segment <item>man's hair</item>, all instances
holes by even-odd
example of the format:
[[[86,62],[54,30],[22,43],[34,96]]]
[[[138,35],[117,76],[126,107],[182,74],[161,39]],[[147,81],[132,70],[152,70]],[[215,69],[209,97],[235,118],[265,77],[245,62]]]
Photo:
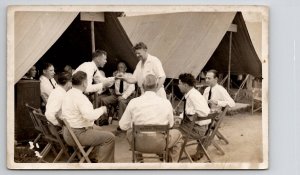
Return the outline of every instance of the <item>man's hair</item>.
[[[46,62],[42,64],[42,70],[46,70],[50,67],[54,65],[53,64]]]
[[[92,59],[93,59],[99,56],[103,55],[107,55],[107,52],[103,50],[96,50],[96,51],[92,53]]]
[[[64,67],[64,71],[67,72],[72,72],[72,67],[69,65],[67,65]]]
[[[156,76],[152,74],[148,74],[148,76],[147,74],[143,82],[143,87],[145,91],[150,90],[152,90],[156,88],[157,84],[157,80]]]
[[[125,62],[123,61],[119,61],[121,62],[118,62],[117,67],[119,64],[123,64],[127,69],[127,66]]]
[[[193,87],[195,86],[196,81],[193,75],[188,73],[183,73],[185,74],[180,74],[179,77],[179,79],[181,82]]]
[[[214,74],[214,78],[218,77],[217,78],[219,77],[219,74],[217,70],[212,69],[206,72],[209,73],[210,72]]]
[[[62,85],[63,86],[68,82],[72,80],[72,75],[68,72],[62,72],[58,74],[58,84]]]
[[[75,85],[82,85],[83,81],[87,79],[87,75],[86,73],[82,71],[79,71],[75,73],[72,77],[72,84]]]
[[[134,51],[141,49],[147,50],[147,48],[146,44],[142,43],[144,42],[140,42],[136,44],[133,48]]]

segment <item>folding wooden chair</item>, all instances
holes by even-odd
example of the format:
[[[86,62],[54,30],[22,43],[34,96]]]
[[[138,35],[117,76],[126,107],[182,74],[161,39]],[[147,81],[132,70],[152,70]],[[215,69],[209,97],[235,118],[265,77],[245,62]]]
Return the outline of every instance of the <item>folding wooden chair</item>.
[[[43,130],[42,129],[39,125],[35,118],[34,113],[33,115],[33,111],[37,111],[41,112],[41,110],[39,109],[37,109],[33,107],[26,103],[25,104],[25,105],[29,113],[31,119],[34,125],[34,128],[38,131],[40,132],[36,138],[34,139],[33,144],[34,145],[36,145],[37,141],[41,138]]]
[[[198,117],[196,113],[193,117],[193,119],[192,124],[188,131],[184,132],[183,133],[184,137],[184,142],[181,149],[179,157],[179,161],[181,160],[183,152],[185,153],[190,162],[194,162],[193,161],[191,157],[187,151],[186,148],[193,145],[199,145],[203,153],[203,155],[207,156],[208,162],[212,162],[212,160],[207,150],[208,146],[213,145],[223,156],[225,153],[221,147],[214,141],[215,136],[217,136],[218,130],[223,119],[229,107],[225,107],[220,113],[214,113],[210,114],[206,117]],[[200,136],[200,135],[194,133],[193,130],[196,125],[196,121],[207,120],[207,119],[211,119],[212,121],[209,125],[207,130],[204,136]]]
[[[82,146],[82,145],[79,141],[69,124],[66,119],[63,119],[63,122],[65,126],[71,135],[71,138],[72,136],[74,143],[75,141],[76,146],[73,146],[73,147],[75,151],[71,156],[68,162],[73,159],[76,155],[80,158],[79,163],[84,163],[86,161],[88,163],[92,163],[88,156],[92,151],[94,148],[94,146]],[[86,148],[86,152],[85,150]]]
[[[38,162],[46,162],[44,159],[48,154],[51,149],[56,156],[53,161],[52,163],[56,163],[61,157],[63,153],[64,154],[68,157],[70,157],[68,151],[66,143],[63,140],[59,134],[56,128],[52,123],[48,121],[46,117],[38,111],[34,110],[33,113],[37,123],[41,129],[42,131],[42,138],[47,141],[47,144],[41,153],[41,157]],[[58,153],[57,152],[55,148],[59,148],[60,149]]]
[[[137,155],[140,154],[157,154],[154,156],[146,156],[142,158],[145,159],[162,159],[164,163],[165,162],[168,162],[168,148],[169,128],[169,124],[165,125],[135,125],[133,122],[132,139],[131,147],[132,151],[132,160],[134,163],[144,161],[142,160],[138,160]],[[149,137],[148,134],[157,134],[155,135],[159,137]],[[160,142],[161,147],[156,143]],[[148,144],[144,146],[143,142]],[[152,146],[151,143],[155,143]]]

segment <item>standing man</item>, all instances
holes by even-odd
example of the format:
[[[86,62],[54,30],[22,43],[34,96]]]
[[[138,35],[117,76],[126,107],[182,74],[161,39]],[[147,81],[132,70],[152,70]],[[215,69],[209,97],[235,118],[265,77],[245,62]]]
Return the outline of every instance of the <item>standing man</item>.
[[[184,95],[184,106],[183,119],[181,123],[180,128],[183,132],[187,132],[192,125],[192,120],[194,120],[190,117],[197,113],[198,118],[199,117],[207,117],[210,112],[207,102],[200,92],[194,88],[196,81],[193,75],[187,73],[179,75],[179,85],[178,85],[180,90]],[[211,122],[211,118],[207,120],[197,121],[196,125],[192,131],[195,134],[199,136],[204,136],[208,128],[208,124],[212,123]],[[191,156],[195,161],[200,159],[200,151],[198,150],[202,149],[198,145],[196,155]]]
[[[91,154],[91,161],[96,162],[103,162],[114,163],[114,158],[115,136],[111,132],[103,131],[100,127],[95,125],[94,122],[96,120],[102,115],[108,111],[105,106],[98,108],[94,109],[92,104],[89,100],[83,93],[86,89],[88,85],[87,80],[87,74],[82,71],[78,71],[73,75],[72,80],[73,88],[67,92],[62,104],[62,118],[66,119],[78,139],[82,145],[87,146],[96,146]],[[66,143],[73,146],[75,144],[68,130],[64,126],[63,131],[63,135]]]
[[[235,102],[234,101],[230,96],[227,91],[224,87],[218,84],[218,72],[215,70],[209,70],[206,75],[206,82],[208,83],[209,87],[206,88],[203,94],[203,95],[208,102],[209,106],[210,107],[212,111],[217,111],[217,112],[221,111],[221,108],[226,106],[233,107],[235,106]]]
[[[98,69],[98,67],[104,67],[104,66],[107,62],[107,54],[105,51],[101,50],[96,50],[92,55],[92,61],[90,62],[85,62],[80,65],[73,73],[74,74],[79,71],[82,71],[86,73],[87,75],[87,87],[84,93],[97,92],[100,94],[104,91],[102,90],[113,85],[115,79],[114,78],[114,77],[107,78],[102,75]]]
[[[120,128],[123,130],[127,130],[127,138],[130,145],[131,145],[133,139],[132,136],[132,123],[139,125],[162,125],[169,124],[170,128],[173,126],[174,122],[173,109],[171,103],[167,99],[163,99],[156,94],[157,84],[158,86],[156,75],[146,75],[144,79],[143,86],[145,93],[138,97],[131,100],[128,105],[119,123]],[[182,144],[183,143],[182,136],[179,130],[175,129],[171,129],[169,132],[169,141],[168,148],[170,148],[170,156],[173,162],[177,162],[179,158],[179,155]],[[163,138],[161,139],[162,135],[150,135],[152,134],[143,136],[144,140],[138,140],[144,145],[145,149],[150,149],[149,151],[153,149],[161,147]],[[154,137],[153,139],[147,140],[148,136],[150,138]],[[142,155],[138,156],[141,157]]]
[[[48,99],[48,101],[46,107],[45,115],[48,121],[49,121],[54,125],[61,126],[60,122],[59,121],[61,120],[61,116],[62,112],[61,111],[62,103],[65,97],[67,91],[72,88],[72,84],[71,82],[72,76],[70,73],[66,72],[61,72],[63,73],[58,74],[58,84],[54,90],[51,93]]]
[[[139,88],[141,89],[142,95],[145,91],[142,86],[142,84],[144,80],[146,75],[151,74],[155,75],[157,79],[158,83],[157,89],[155,91],[157,94],[159,96],[166,99],[166,93],[163,85],[166,78],[166,76],[161,63],[159,59],[157,57],[150,55],[147,51],[147,46],[142,42],[137,43],[133,48],[135,52],[136,55],[140,61],[138,63],[132,77],[123,77],[119,75],[117,75],[117,77],[125,80],[126,82],[131,83],[137,83]]]
[[[54,66],[50,63],[44,63],[42,68],[43,72],[43,73],[40,77],[40,86],[41,96],[44,103],[44,107],[46,105],[48,98],[50,94],[55,88],[57,84],[54,78],[55,71],[54,70]]]

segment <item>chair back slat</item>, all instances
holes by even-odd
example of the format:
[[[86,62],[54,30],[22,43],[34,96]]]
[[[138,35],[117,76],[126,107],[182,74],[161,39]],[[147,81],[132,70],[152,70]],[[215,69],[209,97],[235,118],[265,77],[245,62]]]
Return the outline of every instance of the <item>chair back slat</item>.
[[[133,162],[137,161],[136,160],[136,154],[137,152],[144,153],[154,153],[154,154],[159,152],[163,154],[163,158],[165,162],[166,161],[168,157],[169,128],[169,124],[163,125],[136,125],[133,123],[132,131],[133,133],[132,137],[133,136],[131,145],[133,157]],[[141,145],[141,144],[137,142],[140,142],[140,139],[136,139],[139,137],[147,139],[146,140],[149,139],[149,137],[146,138],[140,134],[148,134],[150,133],[156,133],[163,134],[163,137],[160,137],[161,141],[165,142],[161,148],[160,147],[156,147],[156,148],[152,150],[148,150],[149,146],[148,148],[141,147],[141,149],[138,145],[142,146]],[[146,158],[158,158],[156,157],[143,157]],[[150,141],[148,140],[147,144]],[[156,143],[154,140],[153,143]],[[152,138],[155,139],[155,137]]]
[[[42,129],[38,123],[38,122],[35,117],[33,113],[33,111],[39,111],[40,113],[40,110],[33,107],[26,103],[25,105],[29,113],[31,119],[34,125],[34,128],[39,131],[42,132]]]

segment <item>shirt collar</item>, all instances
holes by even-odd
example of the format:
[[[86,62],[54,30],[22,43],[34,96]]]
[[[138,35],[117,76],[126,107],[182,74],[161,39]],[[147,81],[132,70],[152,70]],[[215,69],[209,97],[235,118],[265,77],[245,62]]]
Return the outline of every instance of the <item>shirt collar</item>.
[[[151,91],[145,91],[144,95],[148,95],[146,96],[151,95],[149,96],[157,95],[155,92]]]
[[[61,91],[67,92],[66,91],[62,86],[58,84],[55,89],[59,89]]]
[[[72,88],[71,90],[77,93],[83,94],[82,93],[84,92],[76,88]]]
[[[93,61],[91,61],[93,66],[94,66],[94,68],[98,69],[98,68],[95,62]]]
[[[185,94],[184,98],[185,97],[186,100],[190,94],[195,90],[194,86],[193,88],[191,88],[189,92]]]

